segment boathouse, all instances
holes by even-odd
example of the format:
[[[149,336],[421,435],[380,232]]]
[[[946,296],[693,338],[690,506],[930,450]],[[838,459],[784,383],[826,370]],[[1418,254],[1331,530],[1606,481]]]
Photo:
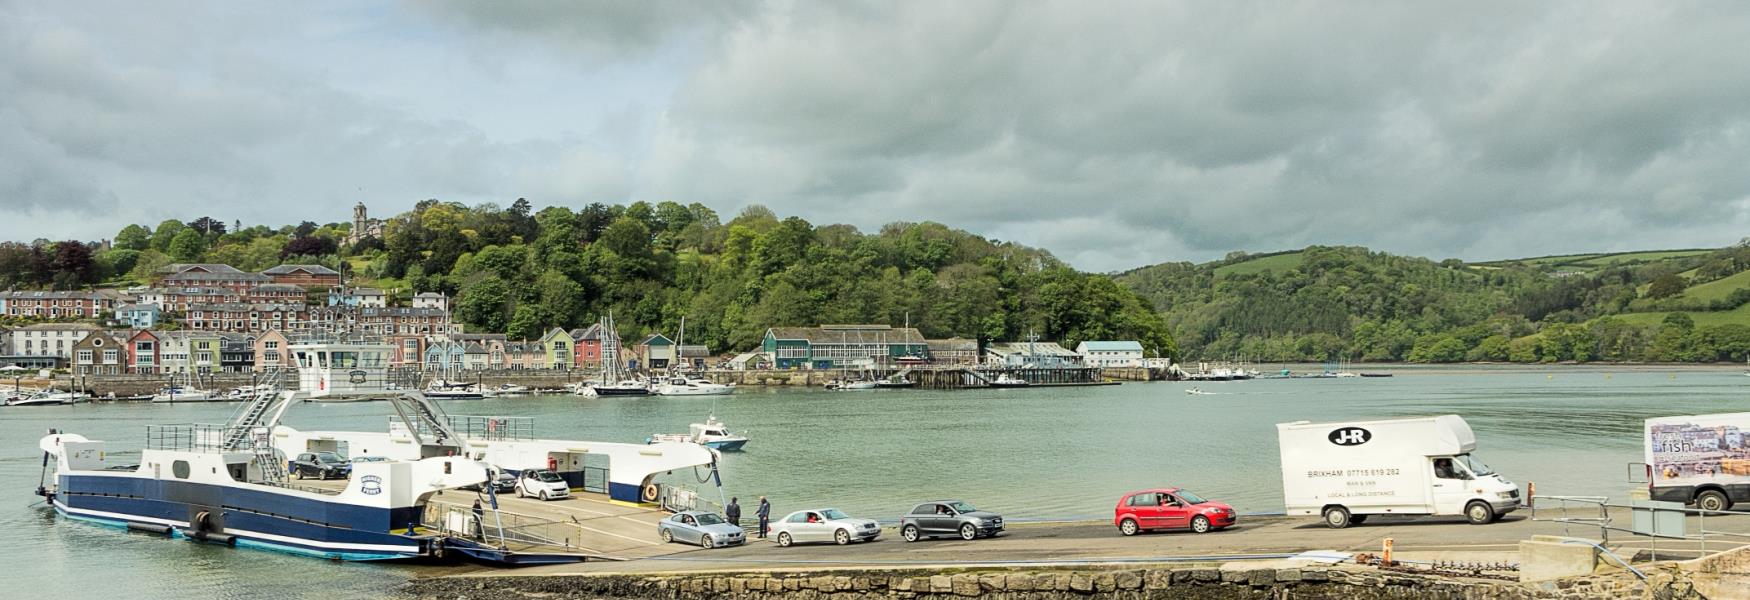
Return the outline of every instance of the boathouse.
[[[1084,341],[1076,346],[1076,352],[1082,355],[1085,366],[1106,368],[1117,367],[1143,367],[1143,348],[1138,341]]]
[[[1012,368],[1039,369],[1072,368],[1084,366],[1082,355],[1051,342],[1025,341],[1021,342],[1001,342],[991,343],[985,350],[985,362],[989,365]]]
[[[818,327],[769,327],[763,338],[762,351],[772,357],[777,369],[803,368],[828,369],[835,368],[865,368],[887,363],[902,357],[928,357],[928,344],[916,328],[897,328],[886,325],[822,325]]]

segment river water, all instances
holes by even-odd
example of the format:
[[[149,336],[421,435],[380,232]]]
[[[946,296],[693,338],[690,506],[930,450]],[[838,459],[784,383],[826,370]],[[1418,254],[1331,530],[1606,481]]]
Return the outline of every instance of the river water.
[[[1282,510],[1275,423],[1297,420],[1344,420],[1452,413],[1466,417],[1478,436],[1478,455],[1516,483],[1536,482],[1541,494],[1627,495],[1627,464],[1641,459],[1641,419],[1665,415],[1750,411],[1750,380],[1739,369],[1663,368],[1402,368],[1390,379],[1300,379],[1196,384],[1212,395],[1186,395],[1187,383],[1137,383],[1105,387],[1010,390],[836,392],[748,388],[720,398],[587,399],[563,396],[445,402],[452,415],[536,416],[539,438],[637,442],[655,432],[682,432],[711,412],[752,439],[745,452],[727,454],[721,462],[726,494],[740,497],[749,515],[757,495],[769,496],[778,514],[805,507],[836,506],[854,515],[891,519],[918,500],[960,498],[1014,518],[1109,517],[1116,497],[1132,488],[1179,485],[1251,513]],[[42,469],[36,440],[51,427],[109,441],[113,450],[139,448],[147,424],[225,421],[236,404],[89,404],[65,407],[0,408],[0,530],[10,533],[0,551],[9,589],[53,597],[208,598],[341,598],[382,596],[399,583],[435,567],[331,563],[261,551],[236,550],[124,533],[115,529],[56,519],[32,494]],[[302,429],[384,429],[387,425],[387,403],[300,404],[287,414],[287,424]]]

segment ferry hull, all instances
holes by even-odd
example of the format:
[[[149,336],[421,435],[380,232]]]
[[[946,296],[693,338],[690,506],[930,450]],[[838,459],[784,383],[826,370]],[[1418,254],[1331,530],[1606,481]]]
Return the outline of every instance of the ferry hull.
[[[363,561],[406,559],[426,555],[422,540],[391,533],[390,523],[417,521],[417,508],[389,509],[366,507],[218,485],[163,481],[133,477],[63,475],[52,501],[56,512],[74,519],[122,527],[132,523],[171,527],[171,537],[194,539],[205,536],[190,536],[194,514],[209,512],[215,534],[226,536],[236,546],[269,550],[334,560]],[[248,511],[222,507],[250,506]]]

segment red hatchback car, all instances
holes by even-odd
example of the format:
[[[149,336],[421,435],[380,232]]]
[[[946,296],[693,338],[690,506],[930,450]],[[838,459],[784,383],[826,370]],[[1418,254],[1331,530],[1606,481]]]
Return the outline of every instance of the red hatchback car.
[[[1162,488],[1128,493],[1120,499],[1115,509],[1114,523],[1124,535],[1134,535],[1140,531],[1166,529],[1187,529],[1199,533],[1229,527],[1237,523],[1237,515],[1230,505],[1211,501],[1179,488]]]

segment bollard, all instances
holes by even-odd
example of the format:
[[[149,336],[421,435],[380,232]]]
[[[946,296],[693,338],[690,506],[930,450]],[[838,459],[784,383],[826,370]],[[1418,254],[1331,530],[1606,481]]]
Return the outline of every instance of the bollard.
[[[1535,509],[1535,505],[1534,501],[1535,497],[1535,483],[1531,481],[1528,481],[1526,495],[1524,502],[1526,506]]]
[[[1390,566],[1394,564],[1393,557],[1393,552],[1394,542],[1393,538],[1388,537],[1383,539],[1382,560],[1382,565]]]

